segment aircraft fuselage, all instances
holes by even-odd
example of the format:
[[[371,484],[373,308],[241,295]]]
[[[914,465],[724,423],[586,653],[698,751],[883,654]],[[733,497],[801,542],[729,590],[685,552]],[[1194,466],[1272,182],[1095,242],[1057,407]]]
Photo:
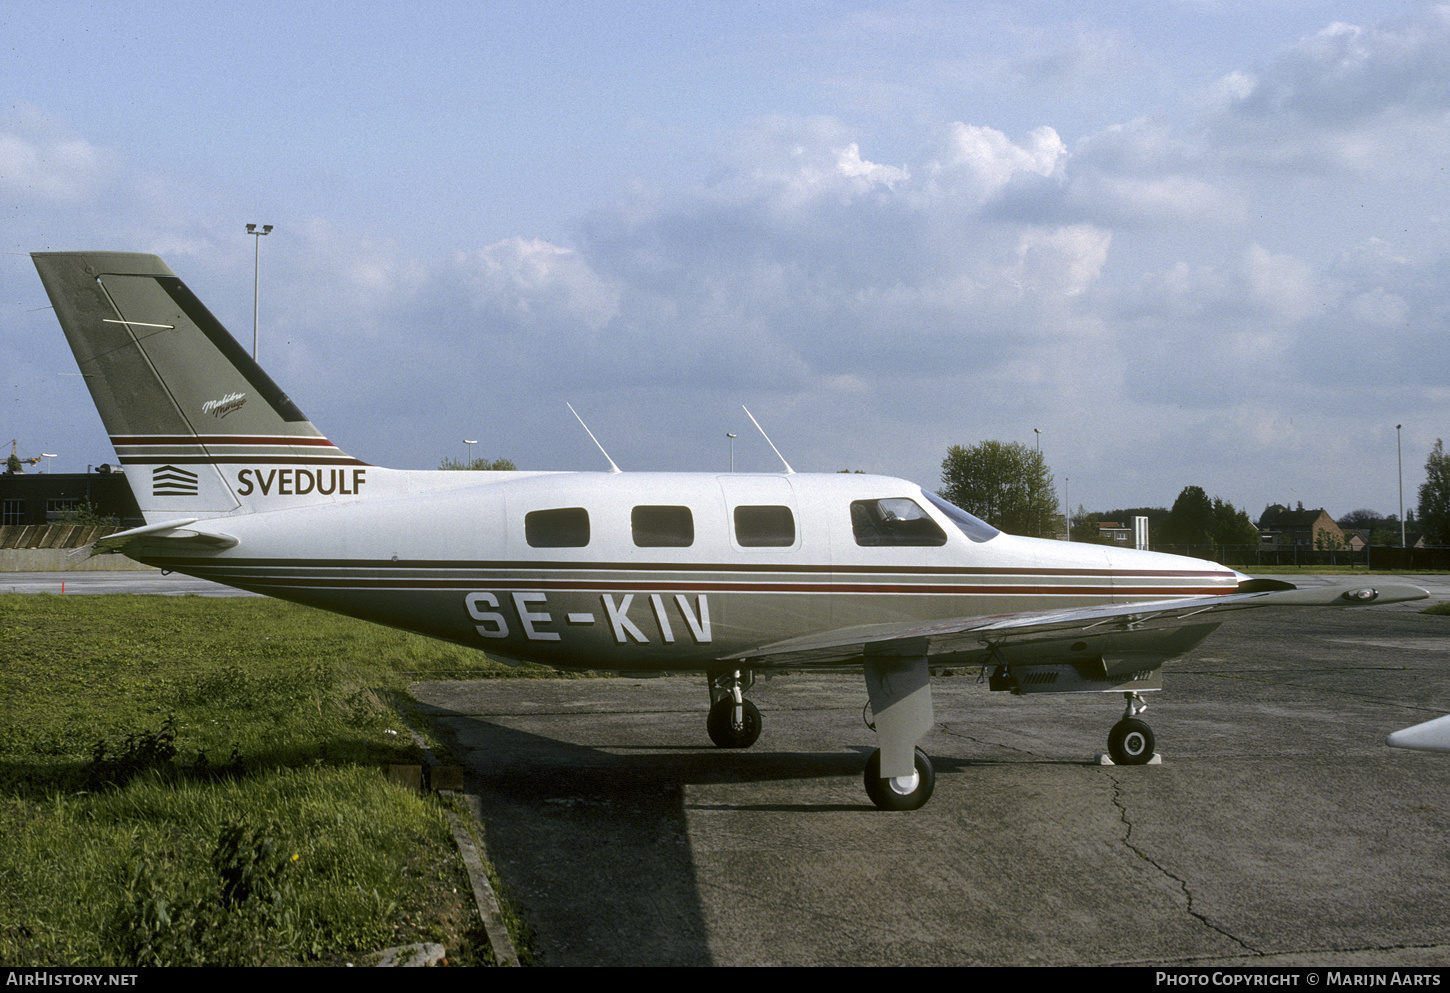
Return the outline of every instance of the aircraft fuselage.
[[[1012,536],[984,527],[966,531],[919,487],[903,480],[858,474],[448,473],[283,465],[235,465],[222,470],[253,512],[205,519],[196,526],[235,537],[236,546],[222,550],[177,549],[174,541],[128,548],[128,553],[152,564],[266,594],[368,618],[485,650],[491,655],[570,668],[647,671],[696,670],[760,645],[843,628],[1234,592],[1239,575],[1212,562],[1149,552]]]

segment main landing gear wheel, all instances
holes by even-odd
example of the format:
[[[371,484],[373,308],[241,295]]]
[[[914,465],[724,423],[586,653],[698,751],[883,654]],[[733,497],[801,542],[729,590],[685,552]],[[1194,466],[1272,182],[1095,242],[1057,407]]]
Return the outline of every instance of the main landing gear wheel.
[[[1148,763],[1154,755],[1155,739],[1151,728],[1143,721],[1133,718],[1124,718],[1114,725],[1109,734],[1108,745],[1109,754],[1114,763],[1121,765],[1140,765]]]
[[[722,748],[748,748],[759,738],[762,728],[762,720],[759,710],[752,702],[745,700],[740,704],[740,721],[735,720],[735,702],[727,696],[712,705],[707,720],[708,734],[715,745]]]
[[[867,794],[877,808],[885,810],[906,811],[920,809],[930,798],[934,788],[934,769],[928,756],[919,747],[915,749],[915,770],[912,776],[887,779],[880,776],[881,754],[879,749],[875,750],[869,758],[864,771],[864,783]]]

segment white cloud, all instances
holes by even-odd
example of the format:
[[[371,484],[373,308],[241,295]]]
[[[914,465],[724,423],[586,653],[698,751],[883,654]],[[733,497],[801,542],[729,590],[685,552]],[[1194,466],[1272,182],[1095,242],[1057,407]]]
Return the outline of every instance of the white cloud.
[[[948,128],[945,138],[928,167],[932,182],[932,192],[939,196],[980,204],[1007,185],[1017,174],[1024,173],[1045,177],[1053,175],[1060,167],[1067,154],[1066,146],[1053,128],[1044,126],[1033,129],[1022,144],[1014,143],[1002,132],[994,128],[955,122]]]
[[[1286,254],[1274,254],[1255,243],[1245,253],[1243,264],[1250,297],[1261,311],[1285,322],[1294,323],[1322,314],[1336,301],[1337,293],[1316,276],[1311,266],[1304,261]]]
[[[0,133],[0,193],[9,196],[64,203],[80,202],[93,194],[110,176],[102,152],[88,142],[73,138],[45,138],[37,141],[14,133]]]
[[[893,188],[910,177],[907,168],[884,165],[863,158],[858,143],[838,120],[822,117],[799,120],[775,116],[737,133],[729,148],[724,150],[725,168],[709,185],[709,197],[718,201],[741,203],[765,203],[785,215],[812,208],[821,202],[848,203],[860,197]]]
[[[1224,190],[1220,184],[1205,178],[1185,173],[1172,173],[1152,175],[1088,172],[1080,178],[1074,178],[1069,187],[1069,198],[1074,207],[1103,223],[1142,225],[1169,223],[1205,224],[1215,226],[1241,224],[1248,214],[1242,196]]]
[[[842,175],[862,180],[869,185],[880,184],[892,189],[898,183],[910,179],[910,172],[906,169],[882,165],[863,160],[860,155],[858,143],[852,142],[846,148],[837,150],[837,168]]]
[[[474,306],[486,312],[503,316],[522,325],[533,325],[550,318],[580,322],[591,330],[599,330],[618,313],[622,291],[594,273],[578,252],[543,241],[512,238],[469,252],[456,253],[455,261]]]
[[[1356,321],[1384,328],[1393,328],[1404,324],[1409,314],[1409,306],[1405,299],[1380,287],[1370,291],[1357,294],[1351,300],[1349,306],[1350,312]]]
[[[1329,167],[1388,174],[1422,174],[1443,164],[1450,133],[1450,4],[1424,6],[1403,17],[1367,27],[1336,22],[1291,46],[1260,71],[1236,70],[1223,76],[1213,91],[1220,111],[1212,124],[1215,144],[1228,154],[1253,161],[1312,169]]]
[[[1073,225],[1054,229],[1028,229],[1020,234],[1018,240],[1018,274],[1024,288],[1032,292],[1051,296],[1074,297],[1086,291],[1098,277],[1106,261],[1112,238],[1111,232],[1088,225]]]

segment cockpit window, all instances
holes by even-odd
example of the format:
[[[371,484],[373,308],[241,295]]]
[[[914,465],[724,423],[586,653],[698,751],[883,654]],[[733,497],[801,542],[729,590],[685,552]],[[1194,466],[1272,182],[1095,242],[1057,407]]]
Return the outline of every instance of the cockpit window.
[[[916,502],[907,498],[886,498],[856,501],[851,504],[851,514],[854,538],[857,544],[863,546],[938,546],[946,544],[947,536]]]
[[[988,541],[1001,533],[997,529],[933,493],[923,490],[923,496],[943,513],[971,540],[979,543]]]

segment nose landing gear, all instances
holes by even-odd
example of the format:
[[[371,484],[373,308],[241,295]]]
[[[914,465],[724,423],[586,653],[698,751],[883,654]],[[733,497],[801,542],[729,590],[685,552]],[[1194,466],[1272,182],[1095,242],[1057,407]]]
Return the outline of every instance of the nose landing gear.
[[[759,737],[762,729],[762,719],[758,708],[744,697],[744,693],[754,682],[753,671],[731,670],[711,675],[710,688],[712,703],[707,720],[707,733],[716,747],[737,749],[751,747]]]

